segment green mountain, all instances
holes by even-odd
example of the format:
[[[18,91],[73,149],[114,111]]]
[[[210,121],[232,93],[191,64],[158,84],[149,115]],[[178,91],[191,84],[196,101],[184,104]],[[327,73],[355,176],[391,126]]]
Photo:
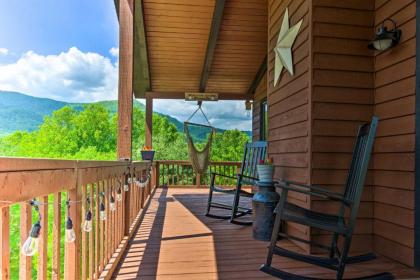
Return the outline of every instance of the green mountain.
[[[65,106],[70,106],[81,111],[88,103],[68,103],[45,98],[32,97],[18,92],[0,91],[0,136],[8,134],[18,130],[31,131],[36,130],[43,121],[44,117]],[[117,101],[101,101],[96,103],[104,105],[111,113],[117,113]],[[158,114],[165,117],[177,127],[178,131],[183,132],[183,123],[172,117],[164,114]],[[199,139],[204,139],[206,136],[206,132],[194,127],[191,130],[193,137]],[[143,104],[136,100],[135,101],[134,106],[144,111],[145,108]],[[218,129],[219,133],[223,131],[222,129]]]

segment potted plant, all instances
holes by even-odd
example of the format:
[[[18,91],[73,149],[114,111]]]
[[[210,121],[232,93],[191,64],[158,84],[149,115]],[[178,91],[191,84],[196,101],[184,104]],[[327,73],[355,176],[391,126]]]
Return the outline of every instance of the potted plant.
[[[267,158],[266,160],[260,160],[259,164],[257,164],[257,172],[259,177],[259,181],[264,182],[272,182],[273,178],[274,171],[274,167],[273,162],[271,158]]]
[[[142,160],[147,161],[145,160],[153,161],[154,156],[155,152],[152,148],[147,146],[143,146],[142,151],[141,149],[141,154]]]

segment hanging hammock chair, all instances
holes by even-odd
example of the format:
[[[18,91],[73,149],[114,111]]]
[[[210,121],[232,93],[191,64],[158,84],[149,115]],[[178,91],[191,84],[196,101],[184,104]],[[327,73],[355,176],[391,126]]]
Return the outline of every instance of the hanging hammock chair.
[[[185,133],[189,151],[189,157],[194,171],[198,174],[202,174],[206,172],[209,162],[212,143],[214,134],[216,130],[210,123],[207,117],[203,111],[201,107],[201,101],[198,104],[199,107],[194,112],[187,120],[184,124],[184,131]],[[199,149],[196,144],[197,139],[194,139],[193,134],[192,136],[193,131],[197,132],[199,130],[205,130],[209,131],[207,141],[202,149]],[[204,117],[207,123],[207,125],[189,122],[199,110]]]

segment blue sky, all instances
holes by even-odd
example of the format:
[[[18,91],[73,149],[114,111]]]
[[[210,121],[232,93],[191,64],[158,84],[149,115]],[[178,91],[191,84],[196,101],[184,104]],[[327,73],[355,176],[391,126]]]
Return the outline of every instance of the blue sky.
[[[89,102],[103,100],[113,100],[117,99],[118,75],[118,23],[113,0],[0,0],[0,90],[16,91],[35,96],[70,102]],[[244,111],[244,102],[231,102],[205,103],[204,107],[215,126],[223,128],[237,128],[243,130],[251,130],[250,114]],[[183,122],[196,108],[195,104],[181,100],[155,100],[154,105],[154,110],[177,118]]]
[[[18,56],[21,54],[31,50],[38,54],[44,55],[57,54],[70,48],[75,47],[84,52],[95,52],[109,57],[109,50],[113,47],[118,47],[118,23],[113,0],[0,0],[0,47],[6,48],[10,50]]]

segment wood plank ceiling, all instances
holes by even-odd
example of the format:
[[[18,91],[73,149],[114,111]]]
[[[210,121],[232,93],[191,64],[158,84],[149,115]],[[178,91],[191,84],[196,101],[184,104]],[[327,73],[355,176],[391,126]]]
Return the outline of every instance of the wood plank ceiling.
[[[139,98],[144,97],[147,90],[151,96],[169,95],[173,94],[174,98],[180,98],[180,93],[189,92],[213,92],[228,96],[235,94],[246,96],[249,90],[253,88],[253,82],[262,73],[258,73],[267,51],[267,0],[142,0],[143,17],[135,17],[139,20],[144,20],[142,24],[136,23],[136,31],[144,28],[147,45],[147,59],[150,82],[150,88],[135,88],[135,95]],[[210,60],[208,75],[203,77],[206,73],[205,63],[213,52],[213,56]],[[215,48],[211,48],[211,39],[216,33]],[[138,59],[135,63],[145,65],[146,61]],[[139,69],[144,72],[144,67],[135,67],[135,73]],[[217,26],[217,19],[221,17],[221,22]],[[222,14],[218,15],[218,9]],[[139,44],[137,39],[135,44]]]

